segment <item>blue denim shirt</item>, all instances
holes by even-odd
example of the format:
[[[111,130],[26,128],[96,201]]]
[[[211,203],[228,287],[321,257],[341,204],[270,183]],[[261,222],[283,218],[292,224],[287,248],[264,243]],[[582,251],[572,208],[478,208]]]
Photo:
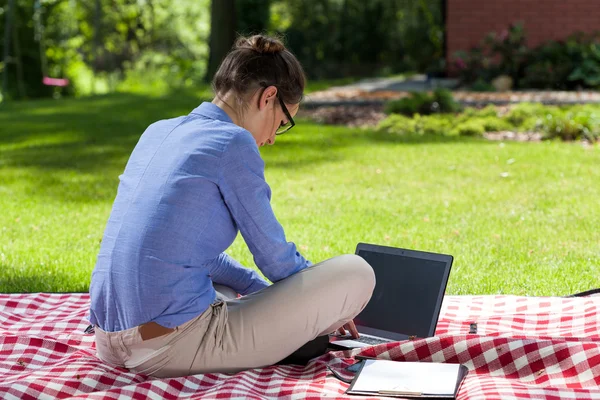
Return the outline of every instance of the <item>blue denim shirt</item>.
[[[254,271],[243,266],[223,252],[232,244],[239,230],[253,255],[255,263],[267,278],[275,283],[311,265],[297,250],[295,244],[287,241],[282,227],[277,220],[270,205],[271,191],[264,178],[264,163],[251,133],[235,124],[223,110],[211,103],[203,103],[187,116],[156,122],[144,132],[132,153],[120,181],[117,194],[105,231],[90,286],[91,305],[89,321],[106,331],[119,331],[152,321],[167,327],[178,326],[201,314],[217,299],[212,283],[227,285],[243,295],[253,293],[269,285]]]

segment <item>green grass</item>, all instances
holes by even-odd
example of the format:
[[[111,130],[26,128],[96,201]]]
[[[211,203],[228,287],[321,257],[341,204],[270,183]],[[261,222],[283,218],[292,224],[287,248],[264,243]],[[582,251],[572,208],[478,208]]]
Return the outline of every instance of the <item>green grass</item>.
[[[273,190],[273,206],[288,235],[308,258],[316,262],[342,253],[351,253],[360,241],[454,254],[455,260],[447,292],[454,294],[506,293],[524,295],[564,295],[600,286],[600,214],[598,210],[600,195],[600,147],[556,142],[502,144],[478,139],[435,137],[405,137],[369,131],[316,125],[300,120],[296,128],[262,151],[267,164],[266,176]],[[91,98],[4,104],[0,108],[0,292],[87,291],[97,251],[116,191],[118,178],[143,128],[155,120],[187,113],[201,100],[184,92],[166,97],[119,94]],[[251,257],[240,237],[229,252],[248,266],[253,266]]]

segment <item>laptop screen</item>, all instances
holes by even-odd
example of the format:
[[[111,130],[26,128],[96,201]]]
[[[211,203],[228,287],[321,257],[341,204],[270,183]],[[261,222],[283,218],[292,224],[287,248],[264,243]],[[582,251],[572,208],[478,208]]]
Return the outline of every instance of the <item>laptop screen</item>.
[[[371,300],[362,312],[354,319],[361,332],[376,335],[382,335],[381,331],[394,332],[402,335],[390,335],[400,339],[413,335],[422,338],[432,336],[436,326],[449,272],[449,262],[418,257],[359,249],[357,254],[366,260],[374,270],[376,278],[376,285]]]

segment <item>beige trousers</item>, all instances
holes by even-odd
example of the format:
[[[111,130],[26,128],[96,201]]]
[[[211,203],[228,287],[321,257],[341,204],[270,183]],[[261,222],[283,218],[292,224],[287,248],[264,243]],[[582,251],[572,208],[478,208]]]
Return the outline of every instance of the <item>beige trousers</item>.
[[[134,372],[159,377],[170,377],[212,372],[232,373],[247,369],[267,366],[279,362],[316,337],[331,333],[354,318],[368,303],[375,285],[373,269],[361,257],[354,255],[343,255],[319,263],[253,294],[238,298],[233,290],[215,284],[219,299],[199,316],[178,327],[174,332],[148,340],[143,340],[137,328],[114,332],[104,332],[96,327],[96,344],[98,357],[107,363],[127,368]]]

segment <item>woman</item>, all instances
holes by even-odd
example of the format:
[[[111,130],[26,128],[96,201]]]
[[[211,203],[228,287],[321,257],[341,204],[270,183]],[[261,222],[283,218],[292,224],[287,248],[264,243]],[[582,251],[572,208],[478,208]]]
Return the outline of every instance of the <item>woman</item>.
[[[91,303],[90,320],[95,327],[98,357],[105,362],[127,368],[135,372],[160,377],[182,376],[207,372],[232,372],[274,364],[288,356],[312,339],[339,330],[358,335],[352,320],[367,304],[375,285],[373,269],[361,258],[354,255],[344,255],[313,265],[300,254],[294,244],[288,241],[270,206],[271,191],[264,178],[264,166],[258,148],[266,144],[274,144],[276,135],[292,128],[306,81],[299,61],[276,39],[258,35],[248,38],[240,38],[222,63],[214,79],[215,99],[196,108],[189,115],[152,124],[140,138],[120,179],[118,191],[105,232],[90,286]],[[254,271],[243,266],[224,253],[240,230],[257,266],[273,284],[269,284]]]

